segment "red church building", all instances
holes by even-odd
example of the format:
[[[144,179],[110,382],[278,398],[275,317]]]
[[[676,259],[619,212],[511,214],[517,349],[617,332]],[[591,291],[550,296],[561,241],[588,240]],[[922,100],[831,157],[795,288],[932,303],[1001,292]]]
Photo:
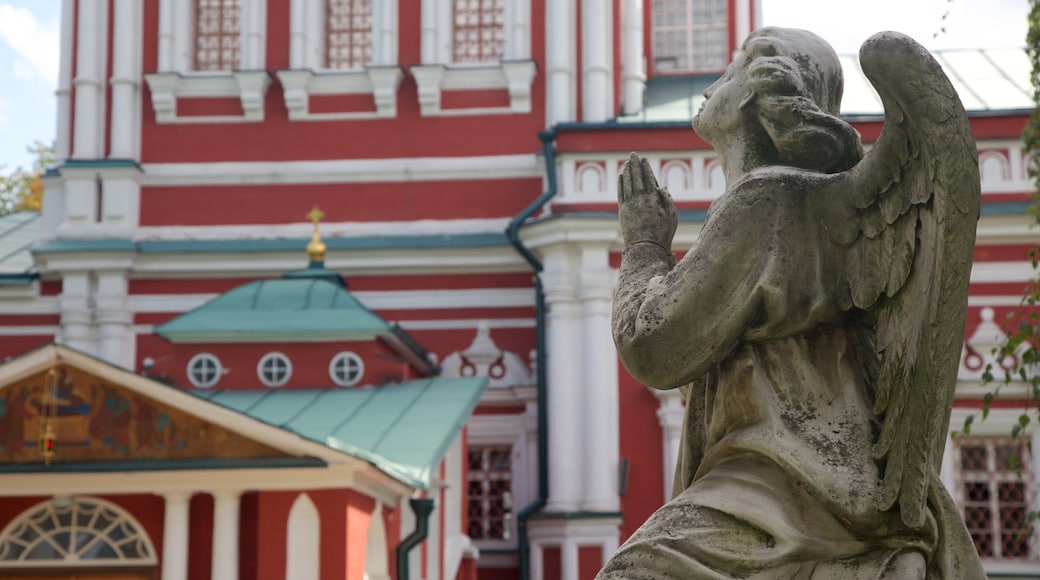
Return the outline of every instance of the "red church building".
[[[58,94],[57,165],[46,173],[43,212],[0,216],[0,358],[0,556],[2,577],[201,579],[591,580],[607,557],[669,496],[684,403],[677,392],[651,392],[619,366],[608,326],[621,246],[613,185],[630,150],[647,157],[679,206],[678,253],[691,245],[723,183],[718,157],[689,127],[691,117],[746,35],[762,23],[759,0],[63,0],[62,66]],[[1038,240],[1025,213],[1033,188],[1020,135],[1033,105],[1027,58],[1021,50],[960,50],[936,55],[962,96],[977,140],[983,197],[954,427],[982,406],[981,375],[1033,272],[1028,254]],[[950,440],[942,474],[993,577],[1040,578],[1040,540],[1018,533],[1037,500],[1040,463],[1024,443],[1040,439],[1034,426],[1009,437],[1028,393],[1026,383],[1009,385],[970,436]],[[843,113],[870,144],[883,126],[882,106],[852,56],[841,56],[847,82]]]

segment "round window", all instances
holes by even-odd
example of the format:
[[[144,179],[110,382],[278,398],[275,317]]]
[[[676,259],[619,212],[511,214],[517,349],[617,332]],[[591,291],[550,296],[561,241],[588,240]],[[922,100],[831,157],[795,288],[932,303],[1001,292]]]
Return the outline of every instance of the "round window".
[[[262,383],[269,387],[279,387],[287,383],[292,373],[292,368],[290,360],[284,354],[276,352],[272,352],[263,356],[258,363],[257,370],[258,376]]]
[[[220,360],[215,356],[209,353],[199,353],[190,359],[187,366],[187,374],[190,382],[197,388],[211,388],[217,384],[223,372],[223,370]]]
[[[364,371],[364,365],[362,359],[356,354],[352,352],[341,352],[334,356],[329,366],[330,377],[334,383],[340,386],[352,386],[358,383],[362,378]]]

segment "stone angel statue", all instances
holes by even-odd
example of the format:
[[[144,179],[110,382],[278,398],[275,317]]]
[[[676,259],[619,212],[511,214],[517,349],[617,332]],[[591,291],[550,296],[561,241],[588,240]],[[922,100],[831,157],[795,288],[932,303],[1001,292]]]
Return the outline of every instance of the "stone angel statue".
[[[873,36],[861,47],[861,66],[885,102],[886,122],[877,143],[864,155],[858,132],[838,117],[843,82],[839,60],[827,42],[807,31],[766,27],[753,33],[724,75],[708,91],[692,126],[720,155],[728,188],[713,204],[698,240],[678,264],[670,248],[677,222],[673,201],[658,185],[647,161],[632,155],[619,179],[619,218],[625,245],[613,315],[613,333],[622,361],[635,378],[657,389],[683,388],[688,400],[674,496],[628,539],[600,573],[598,579],[972,579],[985,577],[969,534],[937,474],[946,439],[962,340],[980,190],[975,144],[964,109],[937,62],[910,38],[890,31]]]

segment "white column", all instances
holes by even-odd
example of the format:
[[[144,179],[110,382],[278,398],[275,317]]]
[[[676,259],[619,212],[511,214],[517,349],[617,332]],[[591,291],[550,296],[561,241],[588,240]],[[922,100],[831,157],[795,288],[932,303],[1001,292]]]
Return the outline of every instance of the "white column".
[[[140,171],[135,167],[109,169],[105,172],[101,186],[101,222],[105,224],[107,232],[111,235],[131,236],[139,221],[140,187],[139,179]]]
[[[575,103],[574,99],[575,85],[575,47],[576,27],[574,21],[574,0],[555,0],[546,3],[546,63],[547,105],[547,126],[551,127],[557,123],[575,120]]]
[[[530,60],[531,48],[530,20],[531,9],[530,0],[516,0],[507,4],[506,28],[505,60]]]
[[[561,580],[578,580],[579,569],[578,550],[576,543],[573,539],[567,539],[562,542],[560,546],[561,556]]]
[[[584,422],[582,433],[583,452],[580,456],[583,463],[584,488],[582,509],[586,511],[615,511],[619,509],[618,494],[618,389],[617,356],[612,340],[610,320],[613,290],[607,243],[589,244],[582,245],[578,297],[581,304],[581,325],[582,411],[572,419]]]
[[[91,333],[91,315],[89,303],[91,291],[91,279],[88,271],[64,271],[62,279],[62,292],[59,299],[61,334],[61,342],[76,349],[89,353],[93,353],[93,343]]]
[[[733,49],[734,54],[739,48],[745,39],[751,32],[751,24],[753,4],[757,0],[738,0],[735,4],[735,39],[736,45]]]
[[[240,64],[234,69],[253,70],[260,70],[265,68],[264,28],[265,24],[266,0],[254,0],[242,3],[242,50]]]
[[[71,99],[73,46],[71,41],[62,43],[58,82],[56,91],[57,105],[56,138],[56,160],[59,164],[65,161],[70,155],[71,121]],[[61,27],[62,39],[73,39],[75,26],[74,11],[74,0],[62,0],[61,14],[62,13]]]
[[[127,368],[133,368],[132,344],[133,338],[131,330],[133,314],[126,308],[126,301],[128,286],[126,270],[97,272],[97,287],[94,301],[96,306],[95,319],[98,331],[98,353],[99,357],[113,364]]]
[[[374,9],[373,31],[375,35],[373,42],[373,65],[394,66],[398,64],[397,52],[397,41],[398,5],[397,0],[383,0],[375,4]]]
[[[163,536],[162,570],[161,575],[164,580],[188,580],[188,566],[189,509],[191,493],[165,493],[165,508]]]
[[[612,49],[611,2],[607,0],[583,0],[582,33],[582,65],[583,83],[582,87],[583,121],[594,122],[602,122],[613,117],[613,82]]]
[[[240,491],[220,491],[213,493],[214,504],[211,576],[214,580],[221,579],[237,579],[239,575],[238,571],[239,559],[239,529]]]
[[[676,464],[678,458],[684,415],[685,411],[681,394],[678,389],[663,390],[650,389],[658,400],[660,406],[656,413],[662,431],[663,469],[663,501],[668,501],[672,498]]]
[[[73,82],[75,89],[75,124],[72,157],[79,159],[95,159],[100,157],[102,140],[98,122],[102,117],[102,70],[105,39],[101,35],[105,13],[105,4],[100,0],[79,0],[76,55],[76,75]]]
[[[581,383],[579,307],[576,302],[574,273],[577,269],[577,261],[570,248],[560,245],[547,250],[544,260],[545,269],[542,275],[547,309],[547,384],[549,494],[546,511],[575,511],[580,508],[583,489],[583,466],[579,459],[585,451],[582,439],[581,417],[588,412],[583,401]]]
[[[622,102],[623,113],[629,115],[637,113],[642,110],[646,79],[645,66],[643,19],[643,0],[623,0],[622,13]]]
[[[139,130],[138,123],[140,117],[136,103],[138,94],[140,73],[138,62],[140,31],[139,0],[115,0],[114,11],[112,74],[110,81],[112,88],[111,133],[109,157],[119,159],[136,159],[135,136]]]

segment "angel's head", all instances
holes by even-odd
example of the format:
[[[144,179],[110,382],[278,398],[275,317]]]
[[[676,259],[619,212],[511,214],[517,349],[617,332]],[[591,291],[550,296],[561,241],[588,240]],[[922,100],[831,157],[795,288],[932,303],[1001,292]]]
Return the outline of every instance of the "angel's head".
[[[720,79],[705,91],[706,100],[692,125],[702,137],[717,147],[734,138],[760,164],[779,164],[828,173],[843,171],[856,164],[862,156],[859,133],[838,117],[843,86],[843,75],[837,55],[823,39],[808,31],[773,27],[768,27],[753,32],[745,42],[742,50]]]

